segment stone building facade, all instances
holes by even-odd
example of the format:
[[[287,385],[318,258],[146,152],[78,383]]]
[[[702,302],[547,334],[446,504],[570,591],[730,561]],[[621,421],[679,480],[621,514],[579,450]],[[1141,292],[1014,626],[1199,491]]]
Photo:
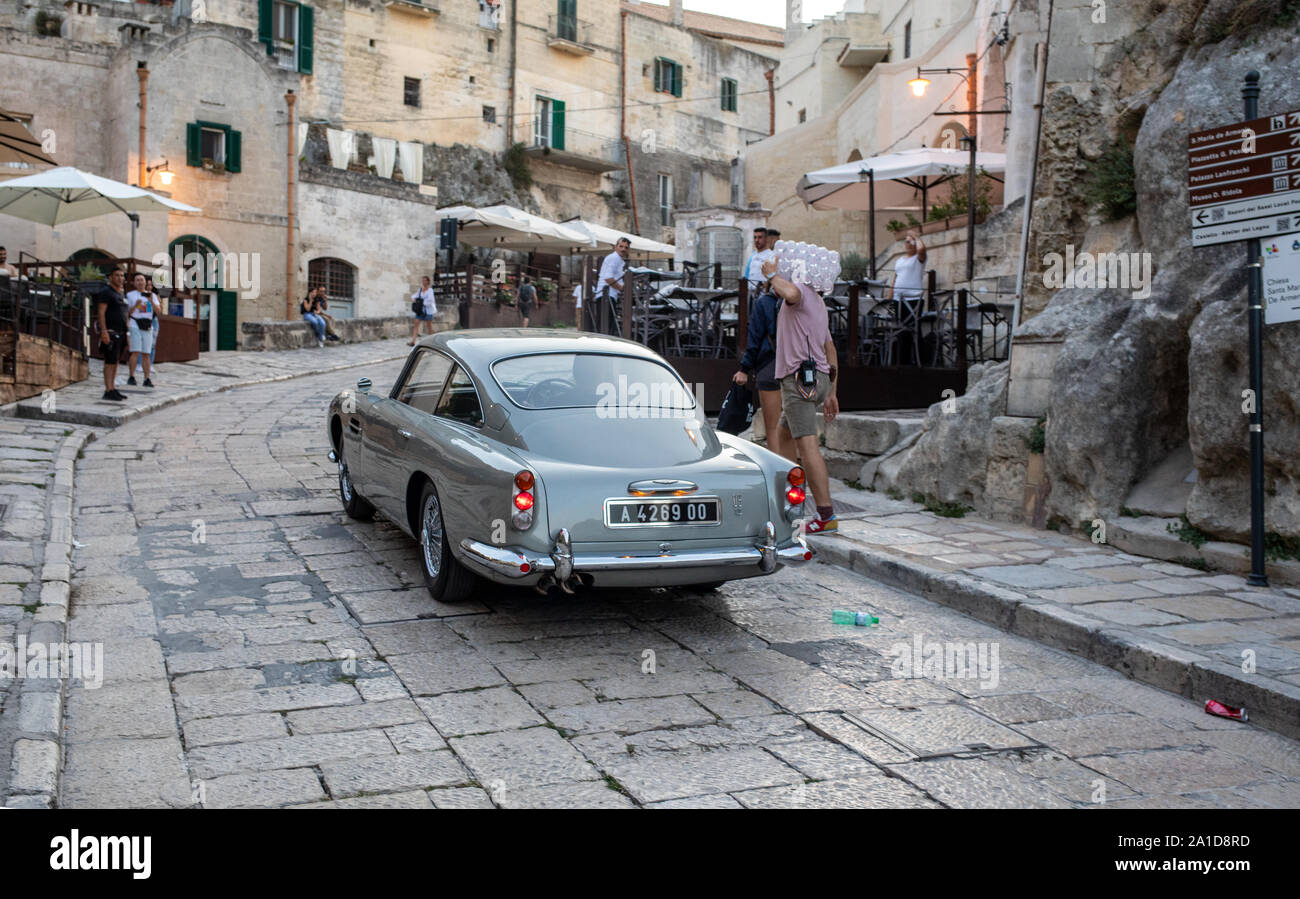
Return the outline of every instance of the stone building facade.
[[[200,214],[141,215],[136,257],[190,250],[255,261],[256,285],[242,285],[227,272],[201,282],[212,347],[234,347],[243,321],[284,318],[308,285],[325,284],[341,316],[400,315],[411,286],[434,267],[438,205],[508,202],[558,221],[576,216],[671,241],[675,209],[736,202],[733,161],[747,144],[769,133],[769,98],[762,93],[783,37],[780,29],[622,0],[568,0],[560,4],[486,0],[154,0],[134,4],[109,0],[1,0],[0,63],[24,76],[0,80],[0,107],[27,114],[34,133],[55,132],[58,161],[129,183],[140,183],[138,67],[146,68],[145,185],[203,210]],[[102,218],[53,229],[13,220],[0,225],[0,242],[50,260],[87,250],[125,258],[131,243],[126,223]],[[681,66],[677,82],[655,81],[667,58]],[[291,271],[286,271],[291,220],[294,249]],[[159,179],[164,165],[173,178],[165,188]]]

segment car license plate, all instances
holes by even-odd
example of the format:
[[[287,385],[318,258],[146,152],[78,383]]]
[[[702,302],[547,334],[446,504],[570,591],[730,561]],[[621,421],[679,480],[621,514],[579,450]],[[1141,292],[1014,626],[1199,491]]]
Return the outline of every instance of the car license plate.
[[[720,525],[720,500],[715,497],[685,498],[633,500],[611,499],[605,502],[606,526],[611,528],[686,525]]]

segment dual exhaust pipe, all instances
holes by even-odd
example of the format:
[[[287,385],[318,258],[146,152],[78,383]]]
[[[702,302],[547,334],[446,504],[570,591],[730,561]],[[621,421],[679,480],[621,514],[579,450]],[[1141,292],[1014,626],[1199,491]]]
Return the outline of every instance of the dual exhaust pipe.
[[[561,580],[548,573],[543,576],[533,588],[541,595],[549,595],[553,589],[558,588],[567,594],[572,595],[576,593],[577,589],[587,585],[580,574],[572,574]]]

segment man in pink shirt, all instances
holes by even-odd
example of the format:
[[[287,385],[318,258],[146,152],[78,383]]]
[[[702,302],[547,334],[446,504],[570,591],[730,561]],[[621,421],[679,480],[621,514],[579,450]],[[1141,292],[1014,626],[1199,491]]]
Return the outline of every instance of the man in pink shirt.
[[[838,529],[830,494],[828,471],[820,451],[816,419],[821,410],[829,423],[840,411],[836,394],[837,368],[836,350],[830,334],[827,308],[821,297],[805,283],[794,283],[777,275],[777,259],[765,261],[762,269],[764,276],[770,278],[771,289],[784,303],[777,320],[776,358],[774,376],[780,382],[783,410],[780,422],[784,447],[792,461],[800,461],[806,471],[816,507],[816,516],[806,527],[810,534]]]

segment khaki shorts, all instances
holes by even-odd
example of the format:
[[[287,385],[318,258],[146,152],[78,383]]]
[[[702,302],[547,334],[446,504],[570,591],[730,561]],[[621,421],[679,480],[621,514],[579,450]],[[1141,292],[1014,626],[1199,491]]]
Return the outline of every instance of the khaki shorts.
[[[799,392],[795,384],[796,373],[790,374],[780,380],[780,386],[783,412],[778,426],[788,429],[794,439],[817,434],[817,416],[822,413],[823,406],[830,390],[830,375],[819,370],[816,377],[817,389],[814,398],[810,400],[804,398]]]

